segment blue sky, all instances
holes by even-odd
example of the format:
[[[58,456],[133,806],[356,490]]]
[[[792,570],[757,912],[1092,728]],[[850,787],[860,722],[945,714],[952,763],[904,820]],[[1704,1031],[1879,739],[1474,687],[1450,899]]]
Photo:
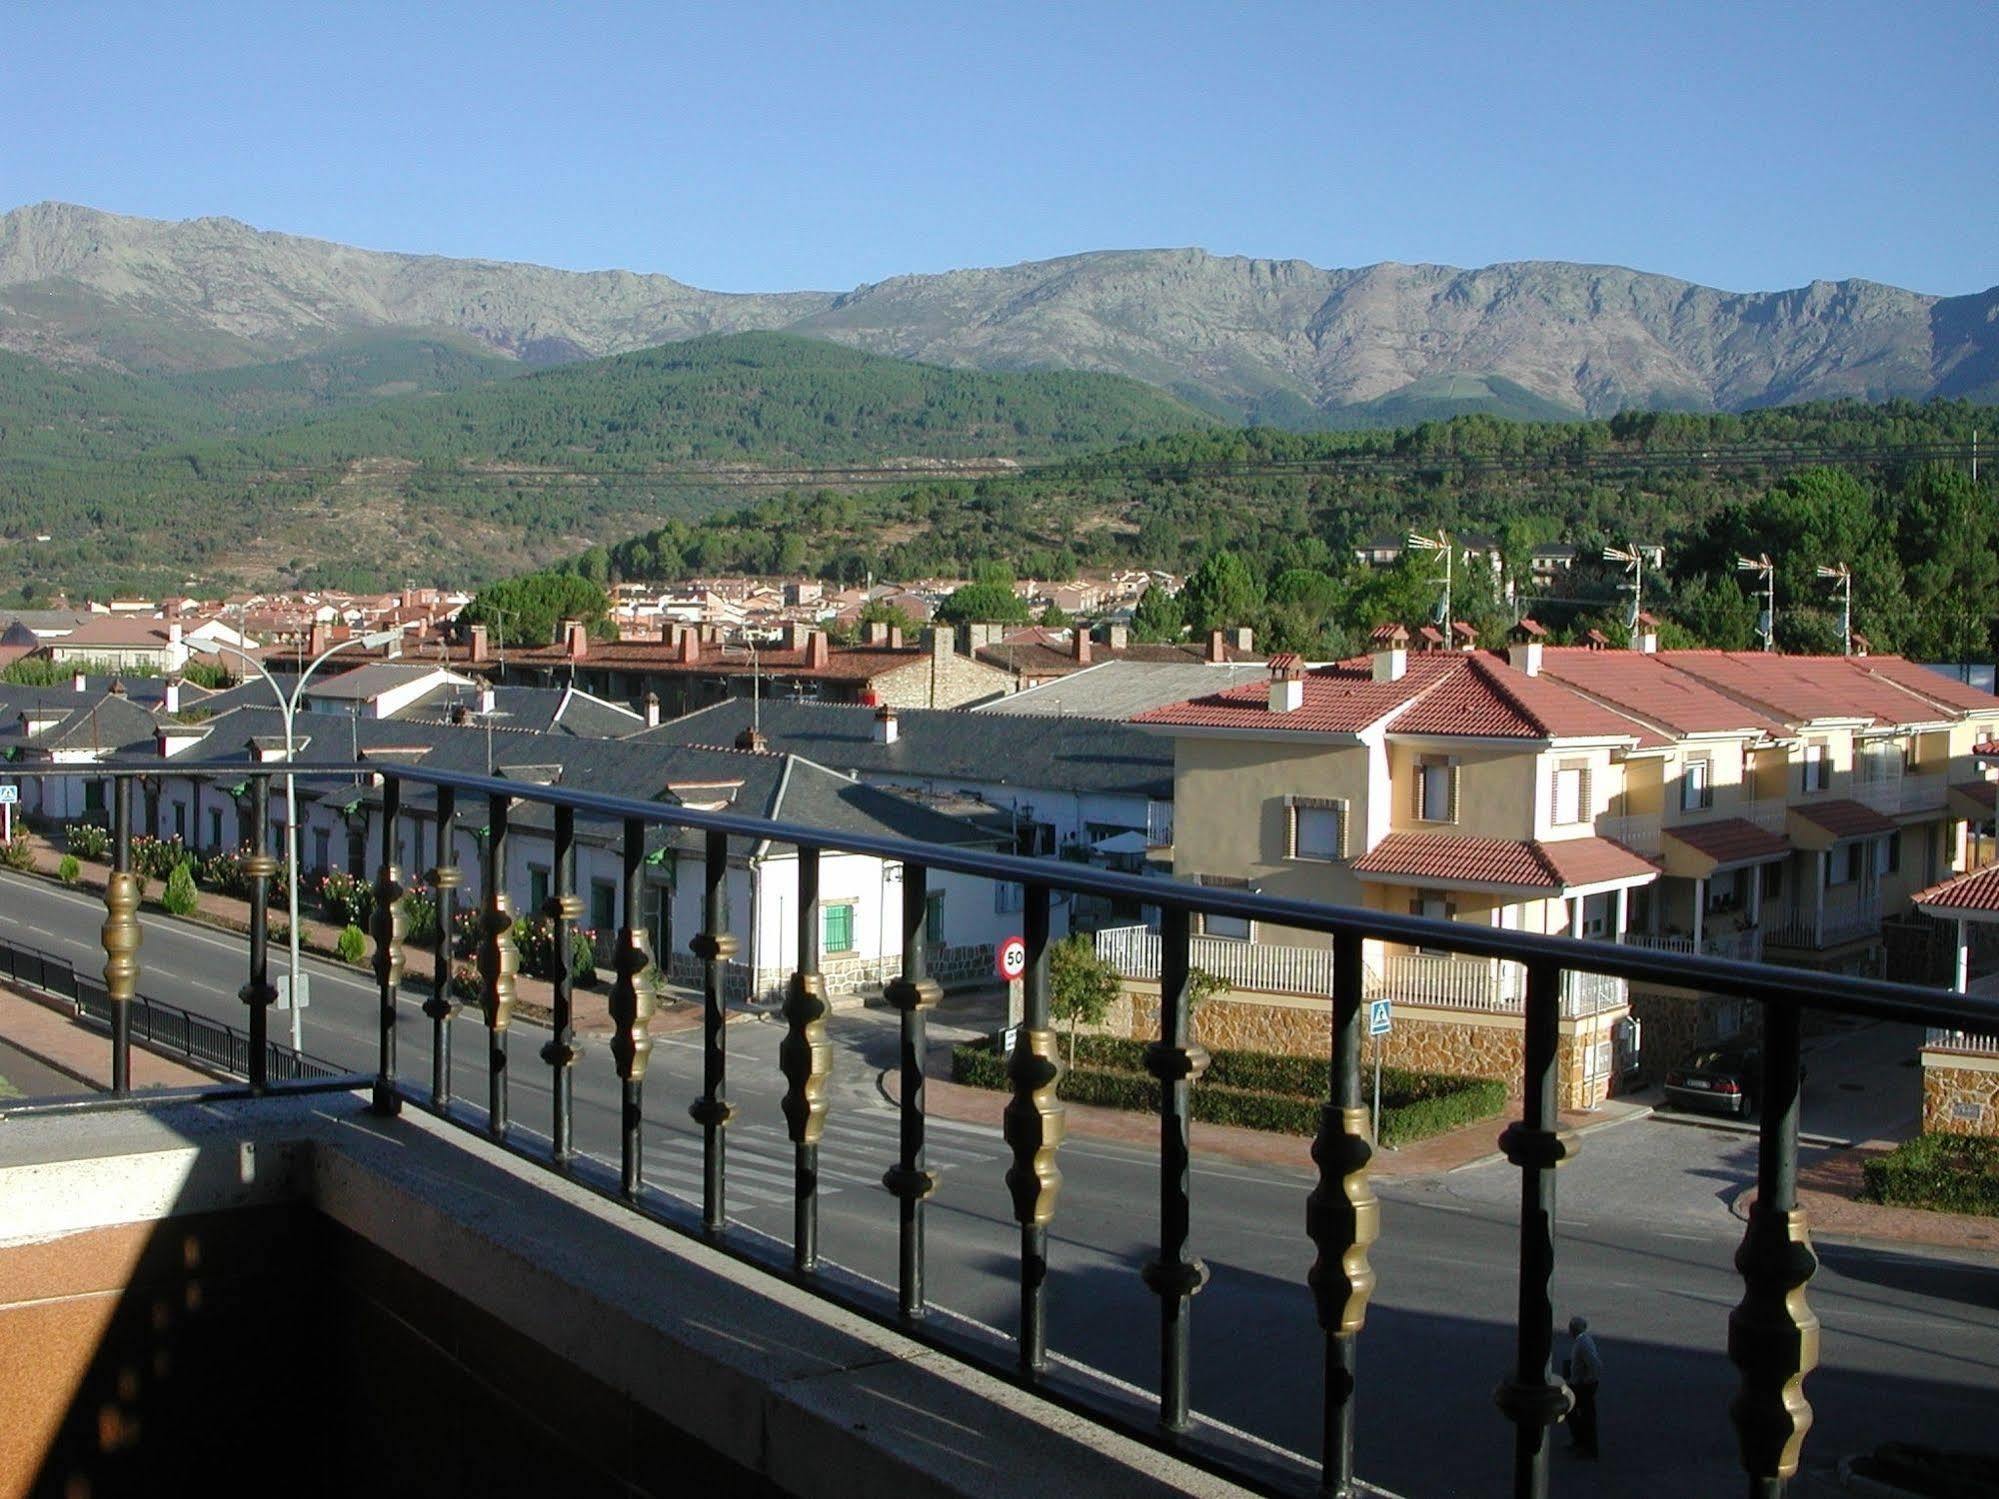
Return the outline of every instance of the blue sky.
[[[1388,260],[1478,264],[1525,257],[1615,262],[1744,291],[1857,275],[1939,293],[1999,283],[1999,4],[1755,5],[1001,3],[641,5],[99,4],[3,0],[0,208],[51,198],[160,218],[213,214],[371,247],[654,271],[720,290],[842,288],[900,273],[1009,262],[1098,248],[1181,245],[1339,267]]]

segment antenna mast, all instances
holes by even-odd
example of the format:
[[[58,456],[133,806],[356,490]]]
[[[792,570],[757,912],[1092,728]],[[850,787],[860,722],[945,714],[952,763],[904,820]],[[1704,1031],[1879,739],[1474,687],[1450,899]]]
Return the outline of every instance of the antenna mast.
[[[1774,652],[1774,562],[1766,551],[1755,558],[1738,557],[1737,565],[1738,571],[1755,573],[1760,576],[1765,593],[1765,604],[1758,626],[1758,632],[1762,639],[1764,652]]]
[[[1442,601],[1443,619],[1443,632],[1447,649],[1454,647],[1453,630],[1453,547],[1447,532],[1440,530],[1434,538],[1413,532],[1408,535],[1408,545],[1417,550],[1442,552],[1445,560],[1445,572]]]
[[[1842,561],[1830,566],[1820,565],[1815,570],[1817,576],[1823,579],[1836,580],[1842,591],[1842,655],[1852,655],[1851,607],[1852,603],[1852,573],[1849,565]]]

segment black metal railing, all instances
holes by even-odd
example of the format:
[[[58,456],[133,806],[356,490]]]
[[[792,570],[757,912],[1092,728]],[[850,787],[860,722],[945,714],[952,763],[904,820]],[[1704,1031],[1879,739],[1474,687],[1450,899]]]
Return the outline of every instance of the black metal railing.
[[[640,1153],[655,972],[635,887],[647,828],[662,826],[702,835],[704,927],[687,946],[703,963],[701,1092],[688,1110],[702,1131],[698,1234],[750,1259],[728,1218],[726,1151],[731,1120],[723,983],[739,939],[726,929],[724,887],[732,843],[789,843],[801,853],[798,963],[783,1010],[783,1111],[795,1152],[792,1278],[824,1295],[857,1305],[823,1273],[817,1245],[818,1145],[828,1106],[824,980],[818,969],[818,858],[826,852],[873,856],[902,866],[902,969],[884,996],[901,1015],[899,1155],[882,1180],[899,1207],[895,1326],[947,1347],[926,1328],[924,1209],[937,1181],[925,1165],[924,1016],[939,994],[925,967],[924,920],[929,877],[939,870],[1017,884],[1024,889],[1024,1020],[1008,1062],[1006,1182],[1019,1235],[1012,1377],[1046,1390],[1049,1233],[1057,1212],[1063,1120],[1049,978],[1050,906],[1058,891],[1140,902],[1163,912],[1160,1018],[1145,1066],[1160,1082],[1159,1236],[1141,1275],[1158,1302],[1161,1369],[1154,1439],[1200,1460],[1215,1461],[1189,1434],[1189,1316],[1208,1274],[1193,1245],[1188,1089],[1207,1059],[1191,1039],[1189,942],[1197,912],[1322,934],[1332,939],[1334,984],[1326,1025],[1331,1084],[1311,1153],[1318,1169],[1304,1228],[1317,1254],[1308,1278],[1324,1343],[1322,1495],[1353,1495],[1354,1432],[1361,1396],[1358,1349],[1376,1276],[1367,1256],[1379,1228],[1360,1078],[1363,943],[1380,940],[1524,964],[1522,1111],[1500,1142],[1520,1178],[1514,1358],[1495,1399],[1514,1429],[1513,1493],[1546,1495],[1552,1428],[1567,1415],[1572,1395],[1553,1369],[1556,1171],[1574,1145],[1558,1124],[1558,1046],[1565,975],[1583,972],[1749,1000],[1762,1007],[1764,1038],[1756,1196],[1736,1259],[1745,1286],[1725,1334],[1741,1380],[1729,1411],[1752,1496],[1780,1496],[1796,1469],[1810,1414],[1802,1383],[1817,1361],[1817,1322],[1802,1293],[1817,1266],[1797,1197],[1801,1017],[1807,1010],[1981,1032],[1999,1031],[1999,1003],[1888,983],[1300,901],[1098,870],[1073,863],[850,833],[414,766],[231,767],[252,780],[250,847],[269,848],[268,797],[253,792],[271,773],[351,783],[357,774],[380,779],[382,820],[375,918],[379,1053],[371,1106],[388,1116],[412,1099],[463,1125],[468,1112],[451,1106],[448,1062],[436,1063],[425,1098],[398,1077],[396,990],[402,965],[397,816],[407,787],[433,788],[444,819],[469,799],[484,799],[488,828],[478,922],[479,1003],[487,1033],[488,1106],[471,1126],[523,1151],[526,1132],[509,1126],[509,1030],[519,960],[505,881],[511,809],[526,801],[554,808],[554,892],[546,908],[562,938],[577,913],[572,866],[577,820],[619,831],[627,883],[615,962],[610,1051],[619,1077],[621,1161],[611,1192],[647,1212]],[[136,1002],[137,897],[107,890],[107,999],[115,1051],[129,1051]],[[539,1056],[553,1071],[549,1165],[573,1169],[570,1011],[565,981],[557,980],[552,1038]],[[244,1001],[252,1009],[246,1069],[253,1093],[270,1087],[272,1062],[255,1044],[271,1001],[266,923],[252,920]],[[19,777],[109,776],[116,781],[116,868],[129,867],[129,778],[163,773],[157,765],[8,770]],[[452,1012],[445,918],[426,1015],[443,1054]],[[449,837],[428,882],[443,891],[463,884]],[[254,904],[274,870],[257,865]]]

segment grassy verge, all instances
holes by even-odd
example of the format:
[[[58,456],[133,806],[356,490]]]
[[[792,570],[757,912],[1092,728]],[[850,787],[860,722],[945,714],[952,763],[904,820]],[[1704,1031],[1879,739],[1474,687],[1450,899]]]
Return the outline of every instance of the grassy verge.
[[[1999,1218],[1999,1139],[1945,1134],[1927,1134],[1904,1142],[1888,1155],[1868,1161],[1864,1167],[1864,1199],[1880,1203]]]
[[[1254,1051],[1218,1051],[1192,1092],[1192,1117],[1206,1122],[1308,1136],[1315,1133],[1330,1079],[1327,1061]],[[1499,1114],[1506,1104],[1506,1088],[1499,1081],[1383,1068],[1380,1144],[1398,1147]],[[1063,1071],[1057,1095],[1078,1104],[1151,1111],[1159,1108],[1159,1083],[1142,1070],[1145,1043],[1110,1037],[1079,1037],[1076,1068]],[[997,1090],[1008,1087],[1004,1059],[985,1042],[958,1045],[952,1052],[952,1079],[960,1084]]]

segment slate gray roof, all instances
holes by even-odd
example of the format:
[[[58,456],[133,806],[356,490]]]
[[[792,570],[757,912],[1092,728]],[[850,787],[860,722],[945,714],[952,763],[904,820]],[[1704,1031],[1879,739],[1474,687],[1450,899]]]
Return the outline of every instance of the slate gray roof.
[[[981,714],[1070,716],[1125,721],[1143,712],[1268,678],[1268,666],[1262,663],[1155,662],[1115,658],[1013,695],[983,704],[972,710]]]
[[[494,687],[493,727],[497,730],[527,731],[588,738],[623,738],[644,727],[643,715],[575,688],[543,688],[524,686]],[[400,721],[450,723],[456,707],[478,716],[480,693],[477,688],[443,687],[391,716]]]
[[[1130,795],[1165,800],[1172,796],[1173,760],[1171,742],[1111,720],[936,709],[899,709],[897,742],[874,743],[875,708],[768,699],[761,706],[761,727],[770,749],[795,754],[838,771],[957,783],[998,783],[1071,792]],[[753,705],[745,699],[731,699],[633,736],[636,741],[730,746],[751,722]]]
[[[364,665],[345,672],[317,676],[307,683],[304,696],[309,700],[366,701],[414,681],[449,669],[436,662],[397,660]]]
[[[60,722],[30,737],[20,729],[20,711],[49,712],[65,706],[59,699],[47,707],[17,710],[13,720],[0,735],[0,748],[28,753],[84,749],[122,753],[136,746],[151,750],[159,720],[149,709],[116,694],[80,695],[71,691],[68,695],[70,711]]]

